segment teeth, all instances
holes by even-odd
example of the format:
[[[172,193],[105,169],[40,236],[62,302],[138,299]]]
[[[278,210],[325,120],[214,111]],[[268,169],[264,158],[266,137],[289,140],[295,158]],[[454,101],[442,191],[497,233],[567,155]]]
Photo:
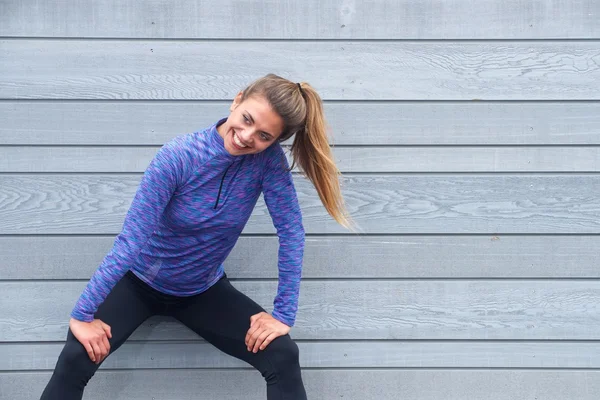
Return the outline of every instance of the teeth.
[[[234,141],[237,146],[242,147],[248,147],[242,143],[239,139],[235,133],[234,132],[233,137]]]

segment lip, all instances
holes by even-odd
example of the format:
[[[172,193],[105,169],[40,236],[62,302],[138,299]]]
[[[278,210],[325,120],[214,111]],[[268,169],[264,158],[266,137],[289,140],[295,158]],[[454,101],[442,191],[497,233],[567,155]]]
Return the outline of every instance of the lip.
[[[245,151],[249,149],[251,147],[240,147],[236,144],[234,139],[235,131],[233,131],[231,137],[231,143],[234,148],[239,151]]]

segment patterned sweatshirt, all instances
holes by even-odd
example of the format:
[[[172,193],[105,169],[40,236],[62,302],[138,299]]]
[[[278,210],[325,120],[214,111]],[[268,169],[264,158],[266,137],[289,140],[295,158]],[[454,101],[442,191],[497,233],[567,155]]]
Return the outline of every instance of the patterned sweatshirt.
[[[296,316],[305,237],[300,208],[288,164],[281,146],[277,142],[259,154],[233,156],[228,153],[216,128],[226,120],[222,119],[206,130],[176,137],[161,148],[146,170],[125,219],[121,233],[116,237],[113,247],[93,275],[70,315],[75,319],[88,322],[93,320],[96,310],[119,280],[130,270],[139,278],[158,291],[175,296],[191,296],[207,290],[224,275],[223,263],[235,244],[249,218],[261,192],[278,235],[279,241],[278,265],[279,281],[272,316],[292,327]]]

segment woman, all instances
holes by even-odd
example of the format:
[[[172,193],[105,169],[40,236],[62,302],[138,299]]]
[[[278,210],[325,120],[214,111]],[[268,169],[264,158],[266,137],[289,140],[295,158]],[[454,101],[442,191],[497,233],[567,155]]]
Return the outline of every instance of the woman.
[[[203,131],[177,137],[162,147],[146,170],[114,246],[94,274],[72,311],[67,340],[41,399],[64,400],[81,399],[85,386],[107,355],[114,351],[151,315],[171,315],[223,351],[249,363],[261,372],[267,383],[268,400],[306,399],[298,359],[298,348],[288,334],[296,317],[304,243],[304,232],[300,210],[288,163],[279,143],[295,135],[291,152],[294,160],[314,185],[327,211],[342,225],[349,227],[338,180],[339,173],[333,161],[328,143],[321,99],[310,85],[296,83],[271,74],[256,81],[236,96],[230,108],[230,115]],[[279,283],[272,314],[268,314],[259,305],[231,286],[223,270],[223,263],[243,230],[261,191],[279,237]]]

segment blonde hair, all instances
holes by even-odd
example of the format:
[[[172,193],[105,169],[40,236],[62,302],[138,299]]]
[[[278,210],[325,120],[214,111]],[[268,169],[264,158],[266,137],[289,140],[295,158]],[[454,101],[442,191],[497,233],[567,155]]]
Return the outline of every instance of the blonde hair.
[[[340,173],[334,161],[328,139],[326,121],[324,115],[321,98],[315,90],[307,82],[295,83],[273,74],[269,74],[253,82],[244,90],[241,101],[253,96],[261,96],[267,100],[273,109],[282,119],[284,123],[284,129],[278,141],[282,142],[295,135],[291,149],[293,159],[292,168],[298,164],[302,173],[312,182],[316,189],[321,201],[329,214],[339,223],[346,228],[353,229],[354,225],[349,216],[345,207],[340,187],[339,178]]]

